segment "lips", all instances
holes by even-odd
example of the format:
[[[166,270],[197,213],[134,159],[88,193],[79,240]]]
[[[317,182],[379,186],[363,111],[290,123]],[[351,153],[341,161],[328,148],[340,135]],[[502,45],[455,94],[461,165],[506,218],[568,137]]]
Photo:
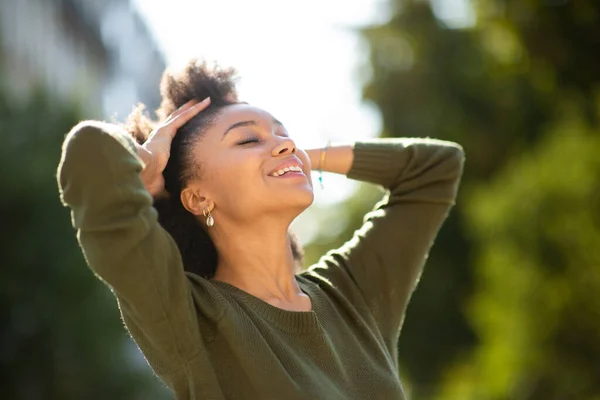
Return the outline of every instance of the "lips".
[[[284,175],[290,172],[304,174],[302,167],[302,163],[297,159],[291,159],[282,162],[274,169],[268,175],[272,177],[276,177]]]

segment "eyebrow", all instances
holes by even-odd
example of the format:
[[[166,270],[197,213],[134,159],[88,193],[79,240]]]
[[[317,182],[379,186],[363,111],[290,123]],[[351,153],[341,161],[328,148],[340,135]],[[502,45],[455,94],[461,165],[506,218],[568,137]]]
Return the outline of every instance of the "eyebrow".
[[[244,121],[240,121],[233,124],[226,129],[224,133],[222,138],[224,138],[227,134],[230,131],[237,128],[247,126],[256,126],[259,124],[254,120],[248,120]],[[272,123],[279,126],[283,127],[283,125],[280,121],[273,117],[272,118]]]

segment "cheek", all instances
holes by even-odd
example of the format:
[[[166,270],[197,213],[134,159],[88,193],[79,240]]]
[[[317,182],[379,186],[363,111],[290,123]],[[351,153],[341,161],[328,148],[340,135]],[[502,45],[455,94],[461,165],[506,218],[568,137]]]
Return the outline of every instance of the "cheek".
[[[215,158],[210,167],[210,184],[214,189],[218,198],[233,197],[234,199],[247,198],[254,192],[260,191],[263,180],[261,173],[260,167],[254,159],[250,157],[242,157],[238,154],[230,157],[223,156]]]

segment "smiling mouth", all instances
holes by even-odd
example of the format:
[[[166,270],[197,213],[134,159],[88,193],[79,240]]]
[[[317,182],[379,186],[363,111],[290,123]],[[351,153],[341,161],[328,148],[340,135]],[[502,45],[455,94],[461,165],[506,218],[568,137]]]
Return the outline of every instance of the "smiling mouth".
[[[289,166],[276,171],[270,174],[269,175],[269,176],[274,177],[284,176],[289,174],[291,175],[292,174],[296,175],[300,174],[304,175],[303,171],[300,167],[296,166]]]

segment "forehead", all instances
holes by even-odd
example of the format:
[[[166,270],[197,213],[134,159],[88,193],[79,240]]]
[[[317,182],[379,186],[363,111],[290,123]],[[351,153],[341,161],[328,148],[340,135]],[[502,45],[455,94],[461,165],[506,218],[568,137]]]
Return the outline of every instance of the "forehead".
[[[263,123],[270,125],[277,122],[271,114],[260,108],[247,104],[239,103],[228,106],[224,108],[215,124],[215,127],[224,128],[234,123],[242,121],[255,121],[260,124]]]

